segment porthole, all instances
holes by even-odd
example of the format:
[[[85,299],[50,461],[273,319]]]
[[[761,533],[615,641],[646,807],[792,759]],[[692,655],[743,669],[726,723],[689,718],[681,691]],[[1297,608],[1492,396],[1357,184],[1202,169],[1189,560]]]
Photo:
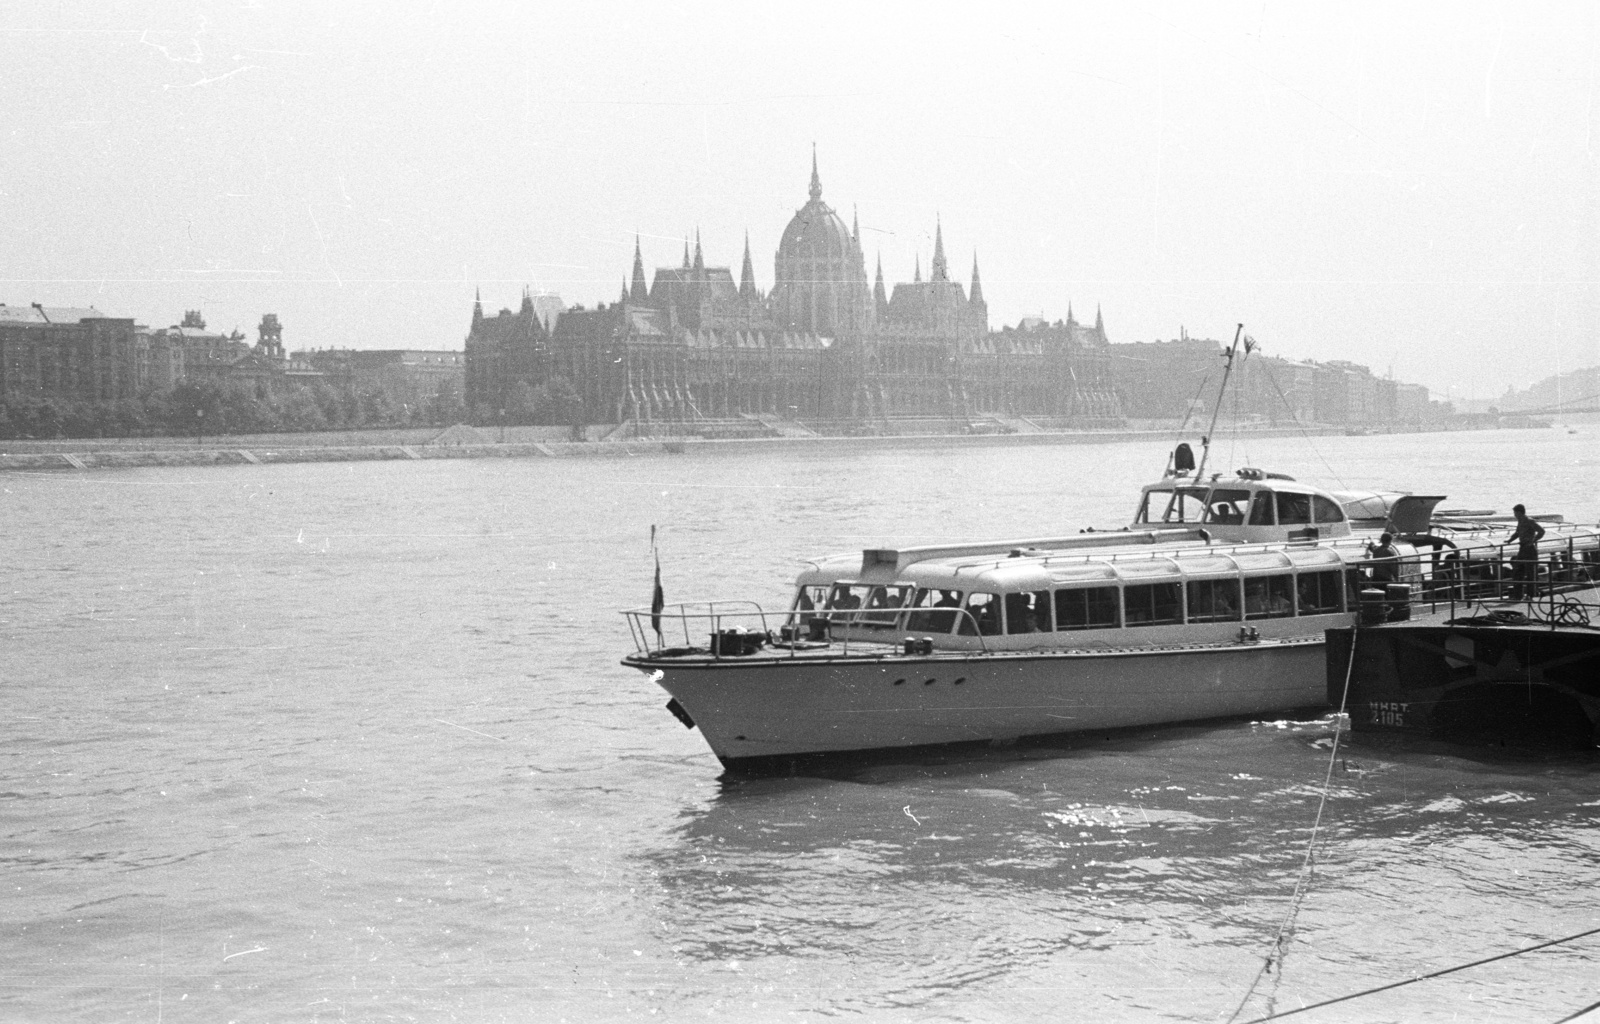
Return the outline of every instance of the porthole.
[[[960,686],[966,681],[966,677],[959,677],[954,680],[952,685]]]
[[[897,686],[903,685],[907,680],[903,678],[894,680],[892,685]]]
[[[929,678],[923,681],[925,686],[932,685],[937,681],[933,678]]]

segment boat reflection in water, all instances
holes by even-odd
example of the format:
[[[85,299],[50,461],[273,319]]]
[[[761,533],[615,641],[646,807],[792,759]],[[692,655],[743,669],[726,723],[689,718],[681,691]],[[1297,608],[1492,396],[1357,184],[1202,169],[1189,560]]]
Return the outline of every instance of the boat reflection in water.
[[[1449,615],[1457,602],[1498,599],[1514,570],[1506,551],[1510,519],[1483,512],[1436,512],[1441,496],[1329,493],[1286,476],[1249,468],[1203,478],[1186,446],[1178,446],[1162,479],[1144,487],[1132,524],[1118,530],[995,542],[881,549],[816,559],[799,575],[791,608],[773,615],[749,602],[716,602],[626,612],[638,648],[623,663],[650,674],[671,696],[668,709],[701,734],[726,767],[759,770],[793,768],[795,758],[1120,728],[1326,706],[1325,633],[1356,622],[1364,592],[1384,616]],[[1600,532],[1549,518],[1540,548],[1543,589],[1591,590],[1600,573]]]

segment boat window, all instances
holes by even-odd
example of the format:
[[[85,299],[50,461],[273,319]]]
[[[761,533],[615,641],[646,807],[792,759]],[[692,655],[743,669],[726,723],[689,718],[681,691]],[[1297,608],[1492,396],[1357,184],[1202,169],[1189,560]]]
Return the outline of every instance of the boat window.
[[[1267,526],[1274,525],[1273,507],[1274,503],[1274,492],[1267,490],[1263,490],[1256,493],[1250,510],[1248,524],[1254,526]]]
[[[967,595],[965,607],[968,614],[962,616],[958,626],[958,632],[963,635],[976,635],[973,624],[976,624],[976,632],[985,635],[1000,635],[1001,602],[997,594],[974,592]]]
[[[1311,523],[1311,495],[1280,492],[1276,495],[1278,525],[1298,525]]]
[[[1163,515],[1163,522],[1174,523],[1199,522],[1204,518],[1206,510],[1206,496],[1209,489],[1202,487],[1178,488]]]
[[[1176,623],[1181,622],[1181,585],[1176,582],[1139,585],[1131,585],[1124,588],[1124,621],[1128,627]]]
[[[1337,571],[1301,573],[1298,578],[1298,613],[1302,615],[1323,614],[1341,611],[1343,585],[1341,573]]]
[[[1011,634],[1052,631],[1049,591],[1007,593],[1004,600],[1006,633]]]
[[[1314,514],[1316,523],[1333,523],[1345,521],[1343,511],[1337,503],[1328,498],[1321,495],[1312,495],[1312,501]]]
[[[826,607],[830,610],[852,610],[861,608],[866,600],[872,588],[866,585],[855,585],[839,583],[834,585],[828,597]]]
[[[1240,619],[1239,581],[1235,578],[1210,580],[1193,580],[1188,582],[1188,619],[1192,622],[1232,621]]]
[[[1292,578],[1288,574],[1249,578],[1244,579],[1245,610],[1247,619],[1288,617],[1294,615]]]
[[[906,628],[910,632],[949,633],[954,628],[962,595],[960,591],[931,588],[917,588],[910,606],[913,610],[908,614]]]
[[[910,585],[872,586],[864,606],[868,611],[861,613],[860,620],[863,624],[880,628],[892,627],[899,619],[899,611],[911,596],[913,589]]]
[[[1116,587],[1092,587],[1060,590],[1055,591],[1055,617],[1057,630],[1068,630],[1114,628],[1118,625],[1118,596]]]
[[[828,592],[828,587],[824,585],[801,585],[798,590],[794,605],[794,610],[797,614],[797,621],[803,624],[814,617],[813,612],[817,609],[825,605]]]
[[[1251,495],[1249,490],[1214,488],[1207,499],[1208,507],[1205,514],[1205,522],[1222,525],[1236,525],[1243,524]]]
[[[1145,492],[1135,519],[1135,523],[1148,523],[1154,520],[1158,521],[1162,512],[1167,506],[1172,494],[1171,490],[1153,490]]]

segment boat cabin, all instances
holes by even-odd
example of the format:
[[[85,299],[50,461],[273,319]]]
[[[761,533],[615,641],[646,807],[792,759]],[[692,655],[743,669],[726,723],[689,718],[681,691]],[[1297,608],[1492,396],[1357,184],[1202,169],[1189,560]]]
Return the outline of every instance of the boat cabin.
[[[1240,634],[1289,636],[1318,632],[1334,617],[1349,608],[1345,554],[1331,547],[1255,547],[1219,552],[1201,540],[1188,549],[1023,553],[1001,558],[932,557],[897,567],[891,578],[840,563],[820,563],[801,575],[791,616],[799,631],[821,637],[898,642],[903,638],[932,637],[940,648],[1030,649],[1093,646],[1122,646],[1230,639]]]
[[[1202,529],[1215,541],[1235,543],[1279,543],[1312,542],[1351,536],[1350,522],[1340,501],[1328,493],[1284,475],[1246,467],[1230,480],[1217,473],[1205,481],[1172,476],[1144,487],[1132,529]]]

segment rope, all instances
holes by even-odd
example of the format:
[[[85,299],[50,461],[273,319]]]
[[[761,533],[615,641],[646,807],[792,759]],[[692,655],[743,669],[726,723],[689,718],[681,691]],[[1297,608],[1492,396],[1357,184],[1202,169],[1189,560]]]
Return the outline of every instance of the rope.
[[[1596,1009],[1600,1009],[1600,1000],[1585,1007],[1584,1007],[1572,1014],[1559,1020],[1554,1024],[1567,1024]]]
[[[1348,486],[1311,439],[1311,435],[1299,421],[1294,410],[1270,369],[1270,364],[1262,363],[1263,371],[1286,409],[1290,415],[1291,421],[1300,431],[1304,440],[1308,443],[1333,478],[1338,481],[1341,488],[1348,489]]]
[[[1244,1010],[1263,977],[1271,971],[1276,958],[1279,969],[1272,993],[1268,998],[1269,1013],[1282,975],[1282,966],[1287,944],[1292,938],[1294,923],[1307,891],[1310,880],[1314,873],[1314,851],[1331,784],[1331,778],[1337,759],[1341,730],[1336,727],[1323,786],[1311,834],[1304,856],[1300,875],[1288,910],[1278,929],[1271,951],[1265,959],[1240,1003],[1228,1020],[1228,1024],[1232,1024]],[[1359,624],[1353,621],[1351,629],[1351,648],[1338,711],[1341,721],[1346,712],[1347,699],[1355,661]]]
[[[1582,932],[1496,955],[1365,990],[1254,1019],[1243,1024],[1256,1024],[1277,1019],[1420,982],[1573,941],[1600,933],[1600,926]],[[1600,1006],[1596,1002],[1562,1019],[1555,1024],[1565,1024]]]
[[[1183,433],[1193,415],[1195,407],[1209,382],[1211,371],[1207,371],[1202,380],[1200,385],[1190,403],[1185,416],[1174,435],[1174,443],[1181,439]]]
[[[1587,609],[1581,602],[1570,599],[1563,599],[1560,605],[1555,605],[1552,601],[1552,614],[1547,618],[1534,620],[1551,625],[1561,625],[1589,627],[1591,624]]]
[[[1236,466],[1239,465],[1234,457],[1239,443],[1241,416],[1240,409],[1244,384],[1244,371],[1250,355],[1255,346],[1254,340],[1246,336],[1245,350],[1236,369],[1239,378],[1235,385],[1233,396],[1233,421],[1230,441],[1229,462]],[[1247,450],[1245,460],[1247,464],[1251,461]]]

